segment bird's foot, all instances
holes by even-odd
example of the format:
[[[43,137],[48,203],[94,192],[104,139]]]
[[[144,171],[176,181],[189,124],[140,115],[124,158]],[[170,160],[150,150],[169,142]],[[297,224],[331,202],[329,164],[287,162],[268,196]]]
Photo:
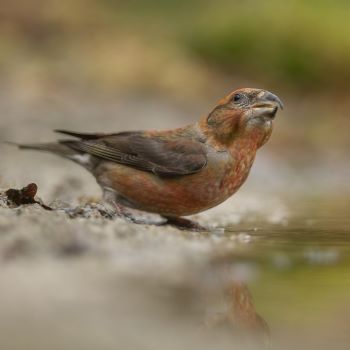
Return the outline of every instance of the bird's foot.
[[[205,227],[194,221],[185,218],[179,217],[166,217],[167,221],[165,224],[173,226],[181,230],[186,230],[200,232],[204,231],[208,231],[208,228]]]
[[[167,222],[166,219],[161,216],[157,214],[150,213],[135,209],[130,208],[122,205],[120,203],[114,202],[113,203],[113,208],[114,206],[116,216],[120,217],[128,221],[136,224],[151,225],[158,225],[156,226],[162,225]]]

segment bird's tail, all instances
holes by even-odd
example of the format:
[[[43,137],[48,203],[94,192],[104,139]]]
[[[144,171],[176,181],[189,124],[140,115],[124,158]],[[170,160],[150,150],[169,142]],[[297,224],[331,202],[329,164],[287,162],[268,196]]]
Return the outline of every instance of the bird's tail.
[[[5,142],[8,144],[14,145],[21,149],[28,150],[42,151],[52,153],[60,156],[64,158],[72,160],[72,161],[81,165],[90,171],[96,166],[96,160],[88,154],[78,150],[73,149],[68,146],[68,141],[63,142],[42,143],[28,144],[19,144],[11,142]]]
[[[22,144],[15,143],[11,142],[6,142],[6,143],[11,145],[16,146],[20,149],[29,150],[43,151],[53,153],[61,156],[66,158],[70,158],[77,154],[77,151],[74,150],[63,144],[57,142],[47,143]]]

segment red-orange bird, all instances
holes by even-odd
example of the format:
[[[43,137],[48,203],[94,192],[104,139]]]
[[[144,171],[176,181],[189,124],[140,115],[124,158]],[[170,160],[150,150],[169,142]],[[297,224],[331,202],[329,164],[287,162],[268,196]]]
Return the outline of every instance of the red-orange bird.
[[[267,142],[271,134],[275,116],[279,108],[283,108],[282,102],[276,95],[261,89],[243,88],[233,92],[218,102],[214,109],[197,123],[171,130],[159,131],[136,131],[107,134],[88,134],[59,130],[57,132],[72,136],[79,139],[60,140],[56,143],[20,145],[21,148],[49,151],[74,161],[89,170],[102,188],[105,196],[119,208],[136,209],[162,215],[173,223],[179,217],[194,214],[216,206],[234,194],[247,178],[255,157],[257,149]]]

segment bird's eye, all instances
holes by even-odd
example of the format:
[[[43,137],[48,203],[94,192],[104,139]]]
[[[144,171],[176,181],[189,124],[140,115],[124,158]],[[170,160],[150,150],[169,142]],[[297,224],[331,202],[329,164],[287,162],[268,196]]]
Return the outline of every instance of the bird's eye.
[[[233,100],[234,102],[238,102],[242,99],[242,95],[238,93],[233,96]]]

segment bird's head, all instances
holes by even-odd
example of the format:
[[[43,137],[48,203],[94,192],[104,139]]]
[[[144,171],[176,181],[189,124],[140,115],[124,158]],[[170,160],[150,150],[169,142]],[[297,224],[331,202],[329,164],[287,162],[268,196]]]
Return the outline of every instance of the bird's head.
[[[277,96],[266,90],[249,88],[243,88],[234,91],[219,101],[216,107],[202,120],[201,125],[204,130],[209,134],[214,136],[215,141],[226,144],[232,142],[232,140],[238,136],[244,135],[258,138],[259,147],[268,140],[272,130],[272,123],[279,108],[283,110],[283,103]]]

